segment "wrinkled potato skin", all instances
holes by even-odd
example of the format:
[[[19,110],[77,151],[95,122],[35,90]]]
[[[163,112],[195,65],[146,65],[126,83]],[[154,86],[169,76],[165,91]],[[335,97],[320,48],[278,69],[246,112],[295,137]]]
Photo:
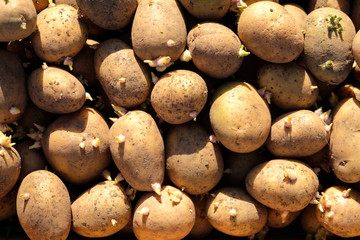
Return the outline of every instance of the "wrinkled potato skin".
[[[325,129],[326,124],[324,122],[317,114],[309,110],[298,110],[281,115],[273,121],[270,133],[265,145],[272,154],[278,157],[306,157],[315,154],[328,144],[329,134]],[[289,118],[291,118],[291,128],[285,127],[285,122]]]
[[[138,4],[138,0],[114,0],[98,1],[80,0],[76,0],[78,6],[91,21],[97,25],[105,29],[112,30],[118,30],[124,27],[130,23],[134,14]]]
[[[216,78],[226,78],[238,71],[243,61],[243,57],[239,57],[239,51],[241,47],[241,43],[237,35],[229,28],[221,24],[214,22],[205,22],[191,29],[187,38],[187,43],[193,62],[198,69],[209,76]]]
[[[218,146],[209,141],[209,135],[203,127],[191,122],[183,125],[175,125],[171,128],[169,130],[165,140],[166,158],[166,172],[171,181],[179,188],[184,188],[184,191],[189,194],[196,195],[204,194],[211,190],[220,180],[223,174],[224,167],[222,155]]]
[[[214,101],[210,109],[210,120],[212,128],[217,138],[225,147],[234,152],[245,153],[253,151],[261,147],[266,140],[269,134],[271,123],[271,118],[269,109],[267,105],[257,92],[257,91],[251,84],[244,82],[229,82],[220,87],[214,95]]]
[[[323,212],[320,211],[320,204],[317,205],[316,212],[316,216],[324,228],[338,236],[343,238],[358,237],[360,234],[360,224],[359,215],[354,213],[359,213],[360,209],[360,193],[353,189],[350,192],[349,197],[344,197],[342,192],[347,191],[348,187],[342,186],[333,186],[325,190],[324,195],[326,195],[331,203],[331,209],[327,209]],[[329,212],[332,211],[334,214],[329,218]]]
[[[123,187],[119,184],[112,181],[104,181],[95,185],[85,192],[74,201],[71,206],[72,212],[72,230],[78,234],[85,237],[94,238],[104,237],[112,235],[119,231],[124,227],[125,227],[130,220],[132,215],[131,210],[131,202],[125,194]],[[112,225],[112,219],[116,220],[116,224]]]
[[[340,102],[334,112],[333,124],[330,137],[330,165],[336,175],[341,181],[349,183],[355,183],[360,181],[360,153],[358,145],[360,136],[359,133],[360,125],[358,120],[360,116],[360,103],[354,98],[347,98]]]
[[[216,197],[210,197],[207,202],[206,206],[207,210],[207,218],[212,226],[219,231],[232,236],[249,236],[259,232],[266,224],[268,213],[266,207],[256,201],[243,190],[244,189],[238,188],[227,187],[219,189],[213,193]],[[237,213],[235,217],[231,217],[229,213],[231,209],[235,209]],[[217,207],[213,206],[215,202],[219,203]]]
[[[37,21],[37,25],[38,31],[31,36],[32,45],[37,55],[42,59],[48,62],[54,62],[56,63],[64,61],[66,57],[74,57],[82,49],[86,42],[88,31],[85,23],[81,22],[78,17],[78,11],[70,5],[64,4],[60,4],[43,10],[38,14]]]
[[[16,202],[18,187],[15,186],[10,192],[0,199],[0,222],[10,218],[16,215]]]
[[[300,161],[287,159],[276,159],[258,165],[249,172],[246,178],[246,188],[249,194],[261,203],[270,208],[281,211],[289,211],[293,212],[301,210],[307,206],[314,195],[318,191],[319,181],[316,175],[310,167]],[[289,169],[294,172],[297,177],[292,183],[285,175],[284,169]]]
[[[150,93],[152,85],[150,78],[150,74],[147,66],[136,57],[133,50],[127,44],[120,40],[116,39],[108,39],[100,44],[95,53],[94,60],[95,72],[104,90],[109,98],[114,104],[127,108],[136,106],[146,101]],[[120,84],[119,80],[121,78],[125,78],[125,82]]]
[[[206,83],[202,77],[193,71],[187,70],[175,70],[163,75],[154,87],[151,93],[151,103],[154,109],[161,119],[172,124],[181,124],[192,120],[191,112],[196,112],[197,116],[201,111],[206,103],[208,95],[208,91]]]
[[[350,11],[350,0],[309,0],[308,5],[308,11],[310,12],[316,9],[324,7],[329,7],[340,10],[348,15],[349,15]]]
[[[78,79],[70,73],[62,69],[55,67],[49,67],[45,69],[40,68],[36,69],[30,75],[27,82],[29,96],[33,103],[39,108],[50,113],[61,114],[71,113],[80,109],[84,104],[86,100],[85,89],[84,87]]]
[[[282,212],[280,211],[269,208],[268,211],[267,226],[268,226],[272,228],[284,228],[291,224],[296,218],[300,215],[301,211],[291,212],[288,213],[286,217],[284,217],[284,220],[282,216],[281,217]]]
[[[27,104],[27,94],[25,78],[25,73],[24,68],[20,59],[14,54],[10,52],[0,49],[0,123],[11,123],[16,121],[20,119],[24,112]],[[13,107],[20,109],[20,114],[11,114],[9,110]]]
[[[274,63],[285,63],[290,62],[299,56],[303,49],[304,43],[304,39],[300,28],[297,27],[297,23],[294,17],[282,6],[280,4],[268,1],[262,1],[249,5],[242,13],[239,20],[237,32],[240,39],[250,52],[262,59]]]
[[[330,84],[337,85],[346,79],[352,68],[353,61],[352,48],[352,42],[355,36],[355,28],[350,18],[346,14],[339,10],[327,7],[323,7],[315,10],[308,14],[304,24],[305,37],[303,58],[305,64],[312,74],[319,80]],[[329,31],[326,19],[331,15],[344,18],[339,22],[344,29],[341,35],[334,31]],[[324,68],[322,65],[328,61],[333,61],[333,67]]]
[[[16,201],[17,214],[22,227],[30,239],[45,240],[49,239],[58,240],[66,240],[69,234],[71,226],[71,204],[69,194],[64,184],[59,177],[49,171],[43,170],[38,170],[26,176],[20,185]],[[29,193],[30,198],[26,200],[20,196],[25,193]]]
[[[133,219],[133,230],[137,239],[142,240],[179,240],[184,238],[192,229],[195,223],[195,206],[191,199],[183,192],[181,201],[177,204],[171,201],[169,191],[181,192],[181,190],[171,186],[163,186],[161,192],[161,197],[155,193],[146,193],[142,196],[140,198],[136,204]],[[149,207],[149,215],[146,216],[136,213],[144,207]]]
[[[199,19],[206,20],[218,20],[225,16],[229,9],[231,4],[231,0],[194,0],[180,0],[181,3],[188,12],[195,17]]]
[[[4,155],[0,157],[0,199],[8,194],[15,185],[18,179],[21,169],[21,158],[19,154],[16,150],[16,149],[12,147],[10,148],[6,148],[0,145],[0,151],[4,151]]]
[[[318,88],[312,90],[312,86],[317,87],[316,79],[302,67],[295,63],[279,64],[273,64],[269,63],[264,65],[258,70],[257,79],[257,85],[259,89],[266,87],[266,90],[271,91],[271,102],[283,110],[287,110],[306,109],[311,107],[316,102],[319,92]]]
[[[134,110],[129,112],[120,118],[111,126],[109,134],[109,141],[112,158],[127,182],[135,189],[141,191],[153,191],[151,184],[156,183],[162,184],[165,173],[165,160],[164,143],[159,130],[153,118],[146,112],[138,110]],[[125,142],[121,143],[117,142],[115,138],[121,134],[125,136]]]
[[[31,0],[10,0],[7,4],[6,1],[0,1],[0,42],[6,42],[23,39],[31,35],[34,30],[35,30],[37,17],[35,6]],[[26,29],[21,28],[21,24],[26,22]]]
[[[132,44],[136,55],[143,60],[152,60],[160,56],[170,56],[172,62],[177,61],[185,49],[187,33],[185,22],[178,5],[175,0],[140,0],[134,18],[131,33]],[[173,40],[175,44],[169,48],[167,45],[167,40]]]
[[[56,171],[63,178],[67,181],[76,184],[85,184],[91,182],[100,177],[103,170],[111,164],[111,157],[109,149],[108,134],[109,128],[105,120],[101,114],[94,109],[89,107],[85,107],[77,112],[63,115],[50,124],[44,133],[42,139],[42,148],[48,162]],[[99,147],[92,146],[92,141],[99,137]],[[79,145],[82,141],[85,145],[83,150]]]

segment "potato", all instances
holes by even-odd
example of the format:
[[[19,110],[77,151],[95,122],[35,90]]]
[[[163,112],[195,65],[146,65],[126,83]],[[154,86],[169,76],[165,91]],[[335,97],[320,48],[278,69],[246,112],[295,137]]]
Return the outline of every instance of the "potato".
[[[176,0],[141,0],[136,10],[132,25],[131,34],[132,45],[137,56],[143,60],[149,60],[149,64],[161,71],[165,70],[173,62],[179,59],[185,48],[187,33],[185,22]],[[165,58],[158,59],[163,56]]]
[[[204,238],[210,235],[213,230],[212,226],[209,222],[207,218],[207,212],[206,203],[208,198],[207,195],[199,195],[197,196],[190,196],[190,197],[194,204],[195,208],[195,215],[196,213],[195,219],[195,223],[192,229],[188,235],[186,236],[192,239],[199,239]]]
[[[57,67],[47,67],[45,68],[39,68],[33,71],[30,75],[27,82],[27,87],[29,96],[32,101],[38,108],[51,113],[60,114],[71,113],[80,109],[84,104],[86,100],[85,88],[77,78],[70,73]]]
[[[58,63],[63,62],[68,57],[74,57],[83,47],[85,45],[88,33],[86,25],[78,19],[78,11],[70,5],[60,4],[43,10],[38,14],[37,21],[37,27],[38,31],[31,35],[31,41],[34,49],[37,55],[38,56],[45,61]]]
[[[191,199],[184,193],[182,193],[179,189],[167,185],[162,187],[160,195],[153,193],[144,193],[136,203],[133,220],[133,230],[137,239],[142,240],[144,239],[149,240],[178,240],[182,239],[189,234],[195,223],[195,207]]]
[[[297,58],[303,50],[304,40],[301,30],[298,26],[294,17],[282,6],[280,4],[268,1],[260,1],[252,4],[244,10],[239,19],[237,31],[240,39],[250,52],[267,61],[274,63],[287,63]]]
[[[301,66],[295,63],[277,64],[268,63],[259,68],[257,76],[257,84],[258,88],[263,89],[263,88],[271,92],[271,103],[282,109],[286,110],[307,109],[314,105],[317,99],[319,92],[317,85],[316,79]]]
[[[304,23],[307,16],[307,14],[303,8],[299,5],[295,3],[288,3],[290,4],[285,4],[283,5],[286,10],[291,14],[293,15],[297,23],[302,30],[302,28]]]
[[[217,190],[213,193],[213,197],[209,198],[206,205],[207,211],[207,218],[212,226],[219,231],[232,236],[249,236],[258,233],[266,224],[268,213],[266,207],[256,201],[250,196],[244,190],[240,188],[225,187]]]
[[[312,11],[307,17],[303,29],[305,34],[303,60],[309,70],[318,80],[334,85],[338,85],[346,79],[352,69],[353,57],[351,48],[353,40],[355,36],[355,28],[350,18],[343,12],[334,8],[324,7]]]
[[[11,123],[20,119],[24,112],[26,107],[27,101],[27,95],[25,79],[25,73],[24,68],[20,59],[14,54],[8,51],[0,49],[0,123]]]
[[[326,123],[315,113],[309,110],[298,110],[286,113],[273,120],[270,133],[265,145],[270,152],[275,156],[280,157],[304,157],[312,155],[319,151],[328,144],[329,136],[329,130],[326,129]]]
[[[74,184],[84,184],[92,182],[99,178],[103,170],[109,166],[111,162],[108,137],[109,128],[104,118],[99,112],[89,107],[85,107],[78,111],[70,114],[64,114],[51,123],[43,134],[41,141],[43,151],[49,163],[63,179]]]
[[[355,183],[360,181],[360,155],[359,148],[355,147],[358,143],[360,135],[358,131],[360,127],[357,118],[360,117],[360,102],[354,98],[346,98],[339,103],[334,111],[333,124],[330,137],[330,166],[333,170],[337,178],[344,182],[351,183]]]
[[[0,42],[6,42],[23,39],[31,35],[36,27],[37,16],[35,7],[32,0],[13,0],[9,1],[5,1],[0,1]]]
[[[27,235],[31,239],[39,239],[37,240],[53,239],[66,240],[69,234],[71,226],[71,206],[69,194],[64,184],[58,176],[51,172],[44,170],[38,170],[26,176],[20,185],[16,200],[16,208],[18,217],[21,225]]]
[[[300,215],[301,211],[292,212],[286,211],[280,211],[269,208],[268,211],[267,226],[273,228],[284,228],[291,224],[296,218]]]
[[[171,71],[161,77],[154,87],[151,93],[151,104],[154,109],[160,118],[169,123],[174,124],[181,124],[189,121],[195,118],[203,108],[207,100],[208,90],[204,79],[199,75],[193,71],[180,69],[180,70]]]
[[[219,87],[214,95],[214,100],[209,112],[211,125],[217,139],[228,149],[234,152],[245,153],[254,151],[262,146],[265,142],[269,134],[271,123],[271,118],[269,109],[265,101],[260,96],[255,88],[251,84],[244,82],[228,82]]]
[[[16,216],[16,200],[18,189],[18,188],[16,185],[11,191],[1,198],[0,199],[0,222],[1,222],[14,216]]]
[[[300,217],[300,221],[302,229],[309,235],[317,237],[320,239],[323,239],[327,237],[327,236],[331,236],[332,234],[322,227],[321,223],[319,221],[316,216],[316,209],[317,205],[313,204],[309,204],[302,212]]]
[[[163,181],[165,173],[165,156],[163,139],[157,126],[153,118],[146,112],[139,110],[129,111],[129,112],[120,118],[111,126],[108,139],[109,139],[110,149],[112,157],[116,165],[130,186],[137,190],[144,191],[160,191],[160,186]]]
[[[317,206],[316,211],[316,216],[324,228],[338,236],[345,238],[356,237],[360,236],[360,226],[359,215],[353,213],[358,213],[360,210],[360,193],[357,191],[344,186],[333,186],[326,189],[322,195],[320,202]]]
[[[43,9],[47,8],[49,4],[49,0],[32,0],[33,2],[37,13],[41,12]]]
[[[132,19],[138,4],[138,0],[118,0],[96,1],[80,0],[76,0],[77,4],[81,10],[92,22],[101,27],[105,29],[112,30],[118,30],[124,27],[129,24]]]
[[[78,234],[85,237],[94,238],[104,237],[112,235],[124,228],[131,219],[132,214],[131,211],[131,202],[125,194],[124,188],[118,183],[114,181],[103,181],[90,188],[77,198],[71,205],[72,215],[72,230]]]
[[[329,145],[326,145],[325,147],[316,153],[312,155],[301,159],[303,161],[313,168],[320,168],[320,169],[325,171],[328,173],[330,173],[329,159]]]
[[[328,7],[340,10],[348,15],[349,15],[350,11],[350,0],[310,0],[308,3],[308,11],[310,12],[316,9],[324,7]]]
[[[180,2],[189,13],[195,17],[204,20],[218,20],[225,16],[229,10],[231,4],[231,0],[197,0],[193,1],[189,0],[180,0]]]
[[[78,9],[79,8],[77,4],[77,1],[75,0],[55,0],[55,3],[59,5],[60,4],[66,4],[71,6],[75,8],[76,9]]]
[[[243,61],[244,51],[241,52],[241,43],[237,35],[229,28],[219,23],[213,22],[205,22],[198,25],[191,29],[187,37],[187,44],[194,64],[199,70],[211,77],[218,78],[226,78],[238,71]]]
[[[0,199],[9,193],[16,183],[19,177],[21,166],[21,158],[19,154],[16,149],[12,147],[13,143],[11,143],[11,136],[7,137],[4,133],[0,131]]]
[[[319,185],[319,181],[316,175],[310,167],[298,160],[286,159],[275,159],[258,165],[251,169],[246,178],[246,188],[249,194],[258,201],[266,206],[275,210],[294,212],[304,209],[318,190]]]
[[[166,174],[177,187],[182,189],[189,194],[196,195],[205,194],[218,184],[223,174],[224,167],[222,155],[218,146],[209,141],[209,135],[205,129],[200,125],[193,123],[187,123],[180,125],[174,125],[169,129],[165,140],[166,158]]]
[[[96,75],[103,88],[112,103],[127,108],[136,106],[146,101],[150,93],[152,85],[149,71],[146,65],[139,60],[135,55],[133,50],[127,44],[120,40],[112,38],[102,42],[95,52],[94,59],[94,63]]]

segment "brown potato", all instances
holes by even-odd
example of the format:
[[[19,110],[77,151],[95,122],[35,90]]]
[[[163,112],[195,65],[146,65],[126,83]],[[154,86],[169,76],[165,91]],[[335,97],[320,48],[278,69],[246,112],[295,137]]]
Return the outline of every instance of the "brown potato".
[[[319,151],[327,145],[329,140],[329,131],[325,129],[326,123],[315,113],[309,110],[297,110],[281,115],[273,121],[270,133],[265,145],[270,152],[275,156],[280,157],[304,157],[312,155]]]
[[[294,3],[288,3],[290,4],[285,4],[283,5],[285,9],[293,15],[300,28],[302,29],[304,23],[307,16],[307,14],[303,8],[299,5]]]
[[[60,114],[71,113],[80,109],[84,104],[86,100],[85,88],[77,78],[68,72],[57,67],[48,67],[44,68],[39,68],[33,71],[30,75],[27,82],[28,94],[33,103],[39,108],[50,113]]]
[[[286,63],[290,62],[299,56],[303,50],[304,40],[301,30],[298,26],[294,17],[282,6],[280,4],[268,1],[261,1],[252,4],[243,11],[240,16],[237,29],[240,39],[250,52],[267,61],[274,63]]]
[[[131,211],[131,203],[127,196],[126,196],[124,188],[118,183],[114,181],[104,181],[97,184],[86,191],[73,202],[71,206],[72,212],[72,230],[78,234],[85,237],[94,238],[104,237],[112,235],[124,228],[131,219],[132,214]]]
[[[16,204],[17,214],[21,225],[27,235],[31,239],[35,239],[42,240],[51,239],[66,240],[69,234],[71,226],[71,205],[68,191],[65,185],[58,176],[51,172],[44,170],[38,170],[26,176],[20,185],[16,200]]]
[[[207,211],[207,218],[212,226],[219,231],[232,236],[249,236],[258,233],[266,224],[268,213],[266,207],[254,200],[245,190],[238,188],[225,187],[214,191],[213,196],[209,198],[206,205]]]
[[[316,9],[324,7],[328,7],[340,10],[348,15],[349,15],[350,11],[350,0],[309,0],[308,5],[308,11],[311,12]]]
[[[192,239],[199,239],[204,238],[208,236],[213,232],[213,228],[211,224],[209,222],[207,218],[207,211],[206,204],[208,197],[208,195],[200,195],[196,196],[190,196],[193,202],[194,203],[196,216],[195,217],[195,223],[192,229],[188,235],[186,236]]]
[[[206,83],[202,77],[193,71],[187,70],[175,70],[163,75],[155,85],[151,93],[151,103],[158,116],[165,121],[172,124],[181,124],[194,119],[200,112],[203,108],[207,100],[208,91]]]
[[[142,195],[136,204],[133,219],[133,230],[137,239],[142,240],[178,240],[182,239],[189,234],[195,223],[195,207],[191,199],[187,195],[176,188],[171,186],[163,186],[159,195],[153,192]]]
[[[188,12],[195,17],[204,20],[218,20],[225,16],[229,10],[231,4],[231,0],[194,0],[180,0],[181,3]]]
[[[109,128],[103,116],[97,111],[89,107],[85,107],[78,111],[70,114],[64,114],[51,123],[43,134],[41,141],[43,150],[47,160],[51,166],[55,169],[58,174],[67,181],[76,184],[84,184],[92,182],[99,178],[103,170],[111,164],[111,157],[109,149],[109,145],[108,136]]]
[[[301,211],[292,212],[286,211],[280,211],[269,208],[268,209],[268,215],[267,222],[267,226],[273,228],[284,228],[291,224],[296,218],[300,215]]]
[[[47,8],[49,4],[49,0],[32,0],[33,2],[37,13],[41,12],[43,9]]]
[[[253,168],[248,174],[246,178],[246,188],[249,194],[261,203],[270,208],[280,211],[285,211],[294,212],[304,209],[318,190],[319,185],[319,181],[312,169],[305,164],[297,160],[285,159],[276,159],[260,164]]]
[[[38,14],[37,21],[37,27],[38,31],[31,36],[31,41],[36,54],[42,59],[48,62],[57,62],[55,63],[63,62],[68,57],[74,57],[82,49],[86,42],[88,32],[85,24],[78,19],[78,11],[70,5],[60,4],[43,10]]]
[[[312,236],[317,237],[321,239],[326,239],[327,236],[332,236],[333,234],[328,231],[324,228],[322,226],[320,222],[317,218],[316,215],[316,211],[317,205],[313,204],[309,204],[302,212],[300,217],[300,221],[302,228],[306,233],[311,235]]]
[[[109,134],[109,143],[112,157],[116,165],[128,183],[132,187],[137,190],[144,191],[160,191],[159,188],[163,181],[165,173],[165,160],[164,143],[159,130],[153,118],[146,112],[139,110],[129,111],[129,112],[120,118],[111,126]]]
[[[4,196],[0,198],[0,222],[10,218],[14,216],[16,216],[16,199],[18,190],[18,186],[15,186],[11,191]]]

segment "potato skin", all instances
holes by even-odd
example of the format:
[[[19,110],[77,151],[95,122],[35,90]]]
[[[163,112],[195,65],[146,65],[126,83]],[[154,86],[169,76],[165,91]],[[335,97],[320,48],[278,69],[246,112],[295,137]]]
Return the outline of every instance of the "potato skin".
[[[251,152],[261,147],[266,140],[269,134],[271,122],[271,118],[269,109],[267,105],[257,92],[257,91],[251,84],[244,82],[229,82],[222,85],[215,93],[213,103],[210,109],[210,120],[212,128],[218,140],[228,149],[234,152],[243,153]]]
[[[278,157],[293,157],[293,158],[310,156],[318,152],[328,144],[329,134],[325,129],[326,123],[316,114],[309,110],[298,110],[283,114],[274,120],[272,124],[270,133],[265,145],[272,154]],[[291,127],[285,127],[285,121],[287,121],[290,117]]]
[[[134,233],[137,239],[142,240],[179,240],[184,238],[191,230],[195,222],[195,207],[192,201],[185,193],[181,193],[181,190],[171,186],[167,185],[162,187],[161,194],[160,196],[153,192],[151,193],[146,193],[140,197],[134,209],[133,228]],[[136,213],[144,207],[149,207],[149,215],[147,216]],[[181,199],[179,203],[175,203],[171,200],[172,194],[181,195]]]
[[[165,172],[165,160],[164,143],[159,130],[153,118],[146,112],[139,110],[135,110],[129,112],[120,118],[110,127],[109,138],[110,149],[113,160],[127,182],[135,189],[141,191],[153,191],[152,184],[157,183],[162,184]],[[117,142],[116,137],[122,134],[125,138],[125,142]]]
[[[268,63],[259,68],[257,75],[257,84],[258,88],[265,88],[272,93],[271,98],[271,103],[282,109],[287,110],[306,109],[311,107],[316,102],[319,92],[318,88],[314,89],[311,87],[317,87],[316,79],[301,66],[295,63],[275,64]]]
[[[352,42],[355,36],[355,28],[350,18],[343,12],[334,8],[324,7],[315,10],[308,14],[304,24],[304,30],[305,34],[303,60],[305,64],[312,74],[319,80],[333,85],[337,85],[344,81],[351,71],[353,62],[352,48]],[[335,15],[338,17],[343,17],[340,23],[344,30],[339,35],[337,32],[328,30],[328,24],[326,20],[331,15]],[[324,66],[327,61],[333,61],[332,66],[328,67]]]
[[[349,15],[350,11],[350,0],[309,0],[308,5],[308,12],[311,12],[316,9],[324,7],[328,7],[340,10],[348,15]]]
[[[80,109],[84,104],[86,100],[85,89],[84,87],[78,79],[70,73],[57,67],[47,67],[47,69],[39,68],[33,71],[30,75],[27,82],[28,94],[33,103],[39,108],[50,113],[61,114],[71,113]]]
[[[351,183],[355,183],[360,181],[360,167],[359,148],[357,147],[359,140],[359,131],[360,126],[357,120],[360,116],[360,103],[354,98],[346,98],[338,104],[334,112],[333,124],[330,137],[330,165],[334,172],[337,178],[344,182]]]
[[[237,31],[241,41],[244,43],[248,50],[260,58],[269,62],[276,63],[285,63],[290,62],[300,55],[304,46],[304,39],[301,30],[298,26],[294,17],[282,6],[280,4],[268,1],[262,1],[254,3],[247,7],[241,15],[238,23],[238,27]]]
[[[4,151],[2,157],[0,154],[0,199],[8,194],[15,185],[19,177],[21,169],[21,158],[19,154],[16,150],[15,148],[11,147],[12,148],[7,148],[0,145],[0,151]]]
[[[16,204],[17,214],[22,227],[30,239],[47,240],[45,239],[64,240],[68,238],[71,226],[71,206],[69,194],[64,184],[58,176],[46,170],[38,170],[27,175],[22,182],[17,195]],[[29,194],[29,199],[25,200],[21,195],[27,193]]]
[[[198,25],[191,29],[187,38],[187,43],[193,62],[198,69],[209,76],[220,79],[228,77],[238,71],[243,61],[243,57],[239,57],[239,51],[241,47],[241,42],[237,35],[229,28],[219,23],[213,22],[206,22]]]
[[[86,25],[78,19],[78,11],[70,5],[60,4],[45,9],[38,14],[37,21],[37,25],[38,31],[31,36],[31,41],[36,54],[42,59],[48,62],[54,62],[56,63],[64,61],[66,57],[74,57],[82,49],[86,42],[88,31]]]
[[[184,191],[193,195],[205,194],[218,184],[223,174],[224,167],[222,155],[218,146],[209,141],[209,135],[203,127],[197,124],[191,122],[180,125],[175,125],[169,129],[165,140],[166,158],[166,174],[175,185],[179,188],[184,188]]]
[[[360,210],[360,193],[352,188],[350,192],[348,197],[344,197],[344,191],[348,191],[348,187],[344,186],[332,186],[325,190],[323,196],[326,196],[331,205],[331,208],[325,208],[324,213],[320,209],[321,204],[318,204],[316,208],[316,216],[324,228],[338,236],[345,238],[356,237],[360,236],[360,224],[359,215],[353,213],[358,213]],[[329,213],[332,212],[333,214]]]
[[[284,212],[268,208],[268,215],[267,222],[267,226],[273,228],[284,228],[291,224],[296,218],[300,215],[301,211],[292,212],[288,212],[288,213],[284,215]]]
[[[154,87],[151,93],[151,103],[154,109],[161,119],[172,124],[181,124],[194,119],[202,110],[206,103],[208,95],[208,91],[206,83],[202,77],[193,71],[187,70],[175,70],[163,75]],[[195,116],[191,116],[193,112]]]
[[[84,184],[92,182],[100,177],[103,170],[111,164],[111,157],[109,149],[108,134],[109,128],[103,116],[97,111],[89,107],[85,107],[78,111],[70,114],[62,115],[49,125],[44,133],[41,141],[43,150],[48,162],[56,171],[60,175],[67,181],[76,184]],[[99,145],[94,147],[93,142],[97,138],[99,138]],[[85,143],[82,149],[80,143]]]
[[[0,49],[0,123],[11,123],[20,119],[24,112],[27,104],[27,93],[25,79],[25,73],[24,68],[20,59],[14,54],[8,51]],[[20,113],[13,114],[9,111],[13,106],[20,110]]]
[[[283,5],[286,10],[291,14],[293,15],[300,28],[302,29],[304,23],[307,16],[307,14],[303,8],[299,5],[295,3],[288,3],[290,4],[285,4]]]
[[[185,48],[187,33],[185,22],[178,6],[176,0],[140,0],[134,16],[131,33],[132,45],[136,55],[143,60],[152,60],[161,56],[170,56],[172,62],[177,61]],[[166,45],[168,40],[174,41],[174,45],[170,47]]]
[[[126,195],[124,189],[120,184],[113,181],[103,181],[92,187],[77,198],[71,205],[72,213],[72,230],[78,234],[85,237],[94,238],[104,237],[112,235],[119,231],[124,227],[125,227],[130,220],[132,215],[131,210],[132,209],[130,201]],[[114,225],[112,224],[113,218],[116,222]]]
[[[95,53],[94,60],[95,72],[104,90],[109,98],[114,104],[127,108],[133,107],[145,102],[150,94],[152,84],[150,78],[150,73],[146,65],[139,60],[135,55],[133,50],[127,44],[120,40],[116,39],[108,39],[100,44]],[[125,83],[120,83],[119,78],[125,78]]]
[[[4,1],[0,1],[0,42],[6,42],[23,39],[31,35],[34,30],[35,30],[37,17],[35,6],[31,0],[13,0],[8,2]],[[26,23],[25,28],[21,27],[22,23]]]
[[[305,164],[297,160],[287,159],[274,159],[256,166],[249,172],[246,178],[246,188],[249,194],[261,203],[270,208],[281,211],[290,211],[295,212],[303,209],[307,206],[314,195],[318,191],[319,181],[312,169]],[[290,170],[293,174],[292,181],[286,175],[286,170]]]
[[[180,0],[181,3],[188,12],[195,17],[204,20],[218,20],[225,16],[227,13],[229,9],[231,4],[231,0],[209,0]]]
[[[249,236],[259,232],[266,224],[268,213],[266,207],[259,203],[246,193],[246,191],[240,188],[225,187],[217,190],[213,193],[214,197],[209,198],[206,205],[207,211],[207,218],[212,226],[219,231],[232,236]],[[229,212],[233,209],[236,211],[236,215],[232,217]],[[217,208],[215,204],[218,204]]]
[[[18,189],[18,186],[15,186],[10,192],[3,197],[0,198],[0,222],[10,218],[16,215],[16,201]]]

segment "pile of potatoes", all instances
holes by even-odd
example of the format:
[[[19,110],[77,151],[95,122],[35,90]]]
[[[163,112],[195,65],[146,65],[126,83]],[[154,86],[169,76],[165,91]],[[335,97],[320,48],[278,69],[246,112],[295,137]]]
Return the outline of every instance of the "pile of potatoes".
[[[282,237],[305,239],[360,238],[360,67],[360,0],[263,1],[259,0],[45,0],[0,0],[0,238],[26,237],[30,239],[128,239],[151,240],[206,239],[274,239]]]

